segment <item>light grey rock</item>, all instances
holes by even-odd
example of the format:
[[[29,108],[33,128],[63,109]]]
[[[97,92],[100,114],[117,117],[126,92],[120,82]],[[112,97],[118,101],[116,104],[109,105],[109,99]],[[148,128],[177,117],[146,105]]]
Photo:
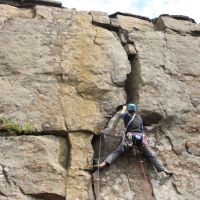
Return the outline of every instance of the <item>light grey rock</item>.
[[[137,54],[136,50],[135,49],[134,45],[130,44],[128,44],[125,46],[124,47],[128,55],[132,55],[132,56]]]
[[[20,9],[19,8],[8,5],[0,4],[0,17],[7,17],[12,19],[13,18],[25,18],[30,19],[34,17],[34,13],[32,8],[28,8]]]
[[[152,22],[148,21],[149,20],[139,18],[135,16],[130,16],[122,15],[118,14],[120,15],[116,15],[116,17],[120,26],[122,29],[127,31],[138,30],[146,31],[153,30],[153,26]]]
[[[176,33],[183,35],[183,36],[189,34],[195,36],[199,36],[200,34],[200,28],[199,24],[194,23],[190,21],[181,19],[176,19],[170,16],[160,16],[155,22],[155,24],[156,30],[163,31],[167,32]]]
[[[65,197],[66,171],[67,161],[67,157],[66,157],[68,149],[65,139],[53,136],[19,136],[17,137],[1,137],[0,144],[1,151],[0,160],[0,176],[1,194],[2,194],[9,199],[36,199],[33,197],[39,197],[42,199],[46,197],[52,198],[56,198],[64,199]],[[55,188],[55,181],[57,186]]]
[[[115,27],[119,29],[120,25],[117,19],[113,18],[110,18],[111,22],[111,24],[114,28]]]
[[[132,71],[130,76],[132,80],[132,91],[135,91],[135,98],[145,123],[149,125],[157,124],[158,130],[154,129],[149,133],[157,134],[157,140],[159,144],[155,143],[155,147],[159,153],[162,161],[167,164],[167,168],[175,172],[175,179],[170,182],[168,186],[162,188],[158,188],[153,184],[154,192],[156,199],[188,199],[192,198],[197,200],[199,197],[198,192],[198,181],[199,173],[198,166],[200,165],[198,156],[192,157],[185,151],[185,141],[192,138],[196,141],[199,140],[198,131],[199,133],[199,116],[198,118],[199,108],[198,103],[195,105],[193,98],[197,99],[200,95],[199,91],[199,76],[200,72],[199,67],[200,66],[199,59],[199,39],[190,35],[183,36],[179,34],[172,33],[148,31],[144,32],[140,31],[133,31],[128,34],[128,40],[134,43],[137,53],[137,58],[132,64]],[[195,145],[190,149],[193,155],[198,155]],[[173,187],[171,184],[178,188],[178,193]],[[190,191],[186,185],[192,185]],[[192,174],[190,179],[186,174]],[[186,170],[187,167],[193,170]]]
[[[33,6],[32,7],[36,5],[54,6],[55,7],[62,7],[62,2],[54,0],[30,0],[32,1],[28,0],[11,0],[13,1],[7,0],[1,0],[0,4],[1,3],[2,4],[7,4],[12,6],[23,7],[29,7]]]
[[[73,10],[56,8],[48,8],[41,6],[36,6],[36,19],[21,19],[5,20],[3,25],[4,29],[0,35],[2,41],[0,49],[1,87],[2,96],[1,101],[4,112],[0,115],[8,117],[20,124],[25,122],[30,122],[38,131],[43,130],[44,124],[48,124],[48,130],[81,130],[89,130],[95,132],[101,130],[105,123],[105,118],[118,104],[122,104],[125,100],[125,93],[123,87],[126,78],[126,74],[130,73],[130,65],[125,52],[118,39],[110,32],[101,28],[95,27],[91,24],[92,20],[90,15],[85,12],[77,13]],[[105,108],[105,104],[109,101],[109,108]],[[87,104],[87,114],[85,109]],[[119,96],[115,97],[116,92]],[[93,118],[89,117],[93,114]]]
[[[163,188],[158,187],[159,178],[156,174],[150,179],[156,199],[188,199],[199,200],[199,165],[200,167],[198,144],[199,139],[200,89],[199,79],[200,75],[199,26],[192,21],[168,16],[161,16],[154,25],[148,18],[127,14],[118,13],[110,16],[101,12],[78,12],[73,9],[49,7],[37,5],[33,9],[33,3],[27,8],[18,8],[6,5],[0,5],[0,107],[0,117],[6,117],[19,124],[30,122],[39,132],[68,133],[68,142],[71,150],[61,153],[60,139],[53,136],[38,136],[2,137],[0,144],[2,150],[0,170],[1,198],[8,200],[20,198],[33,200],[40,199],[94,199],[91,182],[91,174],[83,168],[92,167],[92,160],[93,152],[91,142],[94,133],[98,133],[105,125],[116,107],[126,102],[125,86],[127,94],[127,101],[134,101],[137,105],[139,113],[143,117],[150,143],[168,169],[175,172],[174,178]],[[131,152],[123,156],[107,170],[100,172],[100,196],[102,200],[109,199],[119,199],[128,200],[133,198],[138,200],[151,198],[138,161]],[[63,165],[58,161],[61,154],[66,156],[64,160],[69,158],[68,173]],[[121,121],[116,131],[112,130],[115,136],[120,136],[122,127]],[[185,146],[188,140],[192,141],[192,146]],[[145,162],[145,171],[149,174],[147,162]],[[113,126],[115,115],[108,125]],[[44,153],[40,155],[37,150]],[[95,184],[94,190],[98,189]]]
[[[91,11],[89,12],[92,16],[92,22],[102,24],[110,25],[110,19],[107,14],[108,13],[97,11]]]
[[[89,190],[92,190],[92,179],[91,174],[86,170],[92,167],[93,151],[91,143],[92,137],[94,135],[90,134],[78,132],[77,132],[75,133],[69,133],[69,139],[71,143],[70,158],[71,156],[70,165],[68,169],[68,174],[66,186],[66,198],[69,199],[90,199],[90,194]]]

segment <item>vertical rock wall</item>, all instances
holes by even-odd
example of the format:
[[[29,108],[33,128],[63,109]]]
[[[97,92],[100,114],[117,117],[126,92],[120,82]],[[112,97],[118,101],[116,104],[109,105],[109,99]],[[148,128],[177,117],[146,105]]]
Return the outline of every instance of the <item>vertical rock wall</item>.
[[[0,4],[0,93],[0,116],[22,125],[28,121],[35,129],[26,136],[24,132],[12,137],[1,121],[1,153],[0,199],[43,199],[47,200],[99,199],[144,199],[200,199],[199,181],[200,157],[199,151],[200,133],[199,114],[200,107],[199,78],[200,73],[199,62],[199,39],[200,27],[192,19],[182,16],[171,16],[165,15],[153,20],[144,17],[123,13],[116,13],[110,16],[101,12],[78,12],[72,9],[62,8],[58,2],[48,1],[10,1],[10,5]],[[128,101],[135,101],[143,118],[150,144],[158,154],[165,165],[171,170],[175,172],[174,178],[164,186],[159,185],[159,178],[146,161],[144,165],[155,197],[151,196],[148,184],[144,181],[140,164],[131,152],[126,154],[108,169],[100,172],[100,181],[92,184],[91,174],[85,169],[92,167],[93,150],[91,143],[94,134],[98,134],[108,121],[116,107]]]
[[[199,156],[187,152],[187,142],[191,140],[191,145],[197,150],[199,142],[199,103],[194,104],[194,99],[199,99],[199,79],[200,70],[199,59],[200,52],[199,45],[199,39],[198,35],[193,35],[194,29],[198,32],[200,26],[184,20],[178,20],[165,15],[155,20],[155,31],[133,31],[128,34],[129,41],[134,43],[137,53],[138,66],[140,67],[141,78],[138,85],[137,97],[138,105],[147,125],[152,127],[150,132],[154,139],[153,144],[158,152],[163,161],[167,163],[167,167],[176,173],[174,178],[168,188],[156,189],[156,181],[152,180],[153,185],[156,198],[161,199],[189,199],[193,198],[198,199],[200,194],[198,183],[199,175]],[[176,194],[174,193],[175,188]],[[162,23],[157,22],[162,21]]]
[[[58,154],[63,151],[63,148],[67,149],[64,158],[67,164],[63,167],[63,182],[58,182],[54,177],[52,182],[53,188],[48,188],[48,183],[49,178],[43,183],[47,188],[43,188],[42,191],[36,189],[32,192],[25,192],[22,186],[16,182],[15,196],[24,199],[86,199],[93,198],[91,174],[84,169],[92,167],[93,151],[91,143],[92,136],[100,131],[104,126],[114,109],[119,105],[125,103],[126,97],[124,86],[126,76],[131,70],[127,56],[117,37],[112,32],[92,25],[92,17],[86,12],[78,12],[65,8],[61,8],[33,5],[30,8],[23,4],[23,8],[0,4],[0,9],[1,29],[0,33],[1,43],[0,51],[1,83],[1,119],[5,118],[22,126],[25,123],[30,123],[34,128],[32,135],[53,135],[58,138],[61,136],[65,138],[65,145],[57,149]],[[2,133],[6,138],[10,139],[9,134],[5,132],[4,124],[2,122]],[[1,191],[2,197],[9,198],[13,198],[13,194],[5,193]],[[59,164],[53,173],[55,176],[60,173]],[[24,181],[24,185],[28,185],[29,181],[34,182],[33,177]],[[49,147],[55,150],[56,144],[52,143]],[[6,166],[10,168],[15,166],[8,162]],[[11,183],[13,181],[12,174],[8,174]],[[57,159],[56,155],[52,155],[52,162]],[[36,154],[32,154],[33,158],[38,160]],[[31,136],[26,136],[31,144]],[[23,153],[23,144],[22,150],[18,152],[19,155]],[[37,165],[42,165],[42,161],[39,160]],[[13,142],[13,146],[18,145],[18,142]],[[13,155],[8,154],[12,161]],[[45,173],[42,167],[40,173]],[[46,164],[51,166],[51,162]],[[41,156],[41,160],[45,159]],[[58,187],[58,191],[54,190]]]

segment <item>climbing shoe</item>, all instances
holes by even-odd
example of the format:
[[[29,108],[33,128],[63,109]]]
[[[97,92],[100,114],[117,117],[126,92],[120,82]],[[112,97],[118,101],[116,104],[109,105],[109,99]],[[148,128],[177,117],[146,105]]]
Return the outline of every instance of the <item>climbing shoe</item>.
[[[164,172],[166,175],[171,177],[172,175],[173,177],[173,173],[166,170],[164,170]]]
[[[109,165],[107,162],[103,161],[102,163],[98,165],[94,165],[94,168],[99,169],[101,169]]]

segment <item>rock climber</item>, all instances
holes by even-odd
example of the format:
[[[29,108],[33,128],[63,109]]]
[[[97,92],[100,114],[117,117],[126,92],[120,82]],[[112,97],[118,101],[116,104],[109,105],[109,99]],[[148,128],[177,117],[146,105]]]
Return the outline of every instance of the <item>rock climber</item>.
[[[143,153],[146,158],[151,162],[158,172],[163,172],[161,173],[165,176],[171,176],[174,174],[173,173],[166,170],[162,163],[157,157],[155,153],[153,151],[144,140],[143,127],[143,122],[140,116],[136,114],[136,106],[134,103],[130,103],[126,105],[125,105],[119,115],[120,119],[123,119],[125,128],[123,140],[121,142],[115,150],[110,154],[107,157],[103,162],[98,165],[93,166],[97,168],[102,168],[106,166],[110,166],[124,151],[132,150],[134,146],[137,147],[138,150]]]

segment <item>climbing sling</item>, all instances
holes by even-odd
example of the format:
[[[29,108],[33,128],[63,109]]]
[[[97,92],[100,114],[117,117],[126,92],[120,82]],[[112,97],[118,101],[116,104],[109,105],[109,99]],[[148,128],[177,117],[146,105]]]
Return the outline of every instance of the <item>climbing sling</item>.
[[[131,147],[133,143],[129,140],[126,138],[126,132],[129,126],[134,119],[136,115],[135,113],[130,120],[127,125],[122,132],[123,133],[122,144],[122,148],[126,147],[128,147],[126,146]]]

